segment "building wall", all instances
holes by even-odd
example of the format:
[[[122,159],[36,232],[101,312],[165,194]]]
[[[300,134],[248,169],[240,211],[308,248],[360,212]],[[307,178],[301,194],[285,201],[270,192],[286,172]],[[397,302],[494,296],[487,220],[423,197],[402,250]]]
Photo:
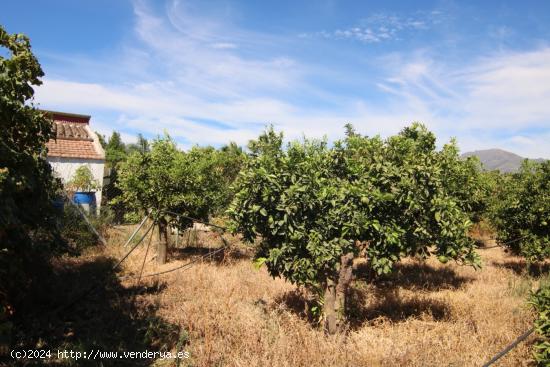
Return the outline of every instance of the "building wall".
[[[104,160],[96,160],[77,158],[53,157],[47,157],[47,160],[53,168],[57,175],[65,183],[69,182],[78,168],[83,165],[87,165],[90,169],[95,180],[103,187],[104,167]],[[95,192],[98,214],[101,206],[101,187]]]

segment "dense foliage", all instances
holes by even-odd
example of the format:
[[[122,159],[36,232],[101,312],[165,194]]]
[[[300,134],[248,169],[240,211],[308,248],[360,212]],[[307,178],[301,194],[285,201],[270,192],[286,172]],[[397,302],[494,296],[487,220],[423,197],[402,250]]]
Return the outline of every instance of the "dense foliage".
[[[225,207],[230,199],[229,185],[238,171],[239,162],[242,158],[242,154],[234,147],[219,151],[210,147],[203,148],[195,147],[186,152],[177,149],[176,144],[168,137],[154,140],[150,152],[131,154],[126,161],[119,165],[118,187],[123,194],[115,200],[115,204],[122,203],[129,209],[142,213],[148,210],[173,212],[183,216],[172,215],[168,213],[160,218],[160,224],[163,229],[168,222],[183,229],[191,225],[192,221],[184,216],[201,220],[207,220],[209,216]]]
[[[538,314],[535,324],[535,329],[539,337],[539,338],[534,347],[534,353],[536,361],[538,362],[540,366],[546,366],[550,365],[550,287],[547,286],[540,289],[531,295],[530,303],[532,304]]]
[[[447,191],[451,194],[459,207],[468,214],[472,222],[477,223],[482,220],[486,212],[489,198],[491,194],[491,180],[482,169],[479,159],[475,156],[471,156],[464,159],[460,157],[455,141],[454,140],[449,144],[445,145],[440,153],[441,163],[441,173],[443,176],[443,185]]]
[[[467,210],[471,204],[468,193],[463,191],[471,186],[461,180],[473,172],[459,160],[456,147],[451,143],[438,152],[435,148],[435,137],[422,125],[414,124],[397,135],[385,140],[360,136],[350,129],[345,140],[336,142],[332,148],[322,141],[292,142],[284,149],[281,135],[269,130],[250,144],[251,156],[236,182],[236,195],[228,213],[233,221],[233,229],[241,233],[247,241],[261,240],[256,256],[259,261],[265,263],[271,275],[284,277],[292,282],[324,293],[325,315],[332,317],[327,311],[327,298],[336,299],[338,313],[342,314],[345,301],[345,293],[350,281],[349,267],[352,259],[363,250],[371,267],[380,274],[390,272],[394,264],[403,256],[436,254],[443,263],[452,259],[471,264],[479,263],[472,242],[466,234],[471,223]],[[335,328],[327,325],[330,332]]]
[[[0,57],[0,202],[2,206],[0,212],[0,239],[10,235],[11,229],[21,226],[28,226],[32,228],[49,224],[52,217],[51,202],[55,189],[51,168],[45,160],[45,144],[52,136],[52,125],[49,119],[33,107],[32,100],[34,93],[32,86],[40,85],[43,73],[39,63],[32,53],[28,38],[22,35],[10,35],[0,26],[0,45],[8,50],[12,57],[8,58]]]
[[[45,159],[45,144],[52,136],[52,128],[51,121],[33,106],[34,86],[40,85],[43,73],[39,63],[31,51],[30,42],[24,35],[10,35],[0,26],[0,226],[0,324],[3,320],[8,309],[22,303],[32,279],[35,262],[44,263],[47,258],[62,249],[62,241],[57,241],[56,214],[52,203],[60,183],[54,180],[50,166]]]
[[[491,220],[497,231],[498,240],[531,262],[539,261],[550,257],[550,161],[539,163],[525,161],[522,166],[520,172],[501,176],[495,190],[494,197],[491,201],[491,206],[489,211]]]
[[[122,191],[117,187],[118,179],[118,166],[127,159],[129,155],[135,153],[144,154],[150,151],[149,141],[138,133],[137,142],[128,144],[124,143],[119,132],[114,131],[107,141],[102,134],[97,134],[102,146],[105,151],[106,165],[106,169],[108,173],[108,178],[106,183],[103,187],[102,193],[103,207],[105,211],[107,207],[112,216],[113,221],[117,223],[126,222],[135,222],[139,220],[138,216],[132,211],[125,207],[122,202],[115,200],[118,197],[122,195]]]

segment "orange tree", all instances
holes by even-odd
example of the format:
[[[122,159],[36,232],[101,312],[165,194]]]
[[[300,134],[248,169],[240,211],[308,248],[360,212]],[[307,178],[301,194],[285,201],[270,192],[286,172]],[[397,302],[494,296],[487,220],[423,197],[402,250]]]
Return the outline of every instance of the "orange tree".
[[[491,220],[497,231],[498,240],[504,243],[514,252],[526,258],[529,263],[538,262],[550,257],[550,160],[541,163],[531,162],[526,160],[518,173],[502,176],[489,210]]]
[[[157,258],[160,263],[166,262],[167,228],[168,224],[184,229],[192,226],[192,221],[188,217],[203,220],[208,220],[209,216],[226,205],[229,197],[227,186],[237,172],[227,172],[230,167],[235,168],[239,166],[238,162],[241,158],[237,149],[233,154],[217,150],[211,147],[194,147],[187,151],[180,151],[169,137],[154,140],[150,151],[142,153],[133,153],[119,167],[117,188],[121,190],[122,194],[116,198],[116,203],[121,203],[131,210],[144,212],[151,209],[155,212],[164,211],[158,219],[159,237],[159,253]]]
[[[468,169],[460,158],[453,143],[446,145],[440,152],[435,149],[435,136],[420,124],[414,124],[397,135],[384,140],[378,137],[371,138],[358,135],[348,126],[347,138],[330,147],[323,141],[293,142],[284,147],[282,135],[270,129],[249,145],[250,157],[235,183],[236,195],[228,211],[233,231],[240,232],[247,241],[260,240],[256,255],[256,261],[265,265],[272,276],[281,276],[295,284],[305,286],[313,290],[323,308],[324,325],[327,332],[334,333],[344,325],[345,304],[348,290],[353,278],[352,270],[353,260],[361,253],[366,254],[370,267],[380,274],[391,272],[394,264],[405,256],[417,255],[424,257],[434,254],[441,261],[455,260],[474,265],[479,263],[473,242],[466,236],[470,223],[466,196],[457,194],[459,171]],[[451,172],[457,177],[448,177]]]

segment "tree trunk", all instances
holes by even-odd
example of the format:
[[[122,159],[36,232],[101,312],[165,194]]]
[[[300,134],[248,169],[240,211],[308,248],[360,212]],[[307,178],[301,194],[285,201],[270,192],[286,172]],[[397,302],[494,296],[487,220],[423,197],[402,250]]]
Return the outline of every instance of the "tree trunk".
[[[348,296],[349,290],[353,277],[353,265],[354,253],[347,253],[341,257],[341,261],[337,285],[336,290],[335,306],[338,311],[338,314],[342,316],[337,320],[339,321],[338,326],[340,330],[344,328],[345,321],[346,301]]]
[[[157,254],[157,263],[161,265],[166,263],[167,255],[167,244],[168,240],[167,225],[166,221],[163,219],[158,220],[158,231]]]
[[[337,274],[337,281],[328,278],[325,289],[324,304],[323,308],[325,316],[325,331],[329,334],[333,334],[344,329],[345,321],[346,299],[348,295],[349,287],[353,278],[352,270],[354,254],[352,253],[348,253],[341,256],[340,263],[340,268]]]
[[[335,334],[337,331],[337,317],[338,317],[335,306],[336,296],[336,285],[333,279],[328,279],[325,287],[324,298],[323,310],[325,319],[324,320],[324,324],[325,332],[329,334]]]

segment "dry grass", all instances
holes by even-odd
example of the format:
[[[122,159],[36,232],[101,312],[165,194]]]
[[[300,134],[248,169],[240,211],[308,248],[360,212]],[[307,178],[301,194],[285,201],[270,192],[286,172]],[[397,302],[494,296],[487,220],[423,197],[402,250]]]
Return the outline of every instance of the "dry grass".
[[[485,266],[479,271],[454,264],[443,265],[432,259],[424,263],[412,259],[402,262],[392,276],[372,281],[362,273],[359,265],[350,307],[350,331],[344,335],[327,336],[303,315],[304,300],[292,285],[280,279],[272,279],[264,268],[257,271],[246,256],[231,256],[200,262],[188,270],[142,280],[146,285],[157,282],[165,285],[160,292],[140,295],[138,299],[158,305],[157,315],[172,324],[179,326],[188,336],[185,348],[192,356],[182,364],[198,366],[480,366],[531,326],[533,316],[525,301],[528,291],[537,285],[538,280],[517,272],[522,260],[506,254],[499,248],[479,250]],[[151,259],[155,250],[151,248],[144,273],[173,268],[202,253],[200,249],[174,251],[168,264],[158,267]],[[530,346],[533,340],[533,335],[500,361],[498,366],[519,366],[532,364]],[[123,274],[139,274],[145,249],[140,247],[125,263]],[[197,245],[217,247],[216,235],[208,234],[200,237]],[[130,228],[111,232],[110,243],[122,243]],[[111,256],[121,256],[122,248],[112,245],[104,251]],[[136,279],[124,282],[126,287],[135,286]],[[164,365],[169,362],[157,361],[155,365]]]

